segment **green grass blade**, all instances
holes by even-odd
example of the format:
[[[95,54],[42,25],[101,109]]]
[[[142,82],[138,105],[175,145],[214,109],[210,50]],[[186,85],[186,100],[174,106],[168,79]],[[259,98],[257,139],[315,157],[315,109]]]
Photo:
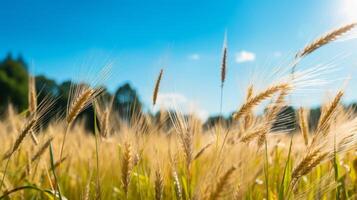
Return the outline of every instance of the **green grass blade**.
[[[59,199],[62,200],[62,196],[60,188],[58,181],[58,180],[55,170],[55,165],[53,150],[52,143],[51,141],[49,148],[50,152],[50,156],[51,170],[55,179],[56,185],[58,192]],[[57,196],[56,191],[54,191],[55,198]]]
[[[97,199],[101,199],[101,195],[100,182],[99,173],[100,175],[99,164],[99,151],[98,136],[98,132],[97,117],[95,109],[94,110],[94,127],[95,139],[95,143],[96,159],[97,176],[96,178],[97,178],[96,188],[97,192]]]
[[[44,193],[53,195],[52,194],[50,191],[46,190],[44,190],[35,186],[31,185],[25,185],[27,186],[23,186],[15,188],[11,190],[7,191],[1,196],[0,195],[0,199],[4,199],[4,198],[9,196],[9,195],[20,191],[27,190],[34,190]]]
[[[284,185],[286,175],[290,160],[291,154],[292,145],[293,139],[293,134],[291,137],[289,148],[287,160],[284,168],[282,180],[280,185],[279,194],[279,200],[284,200],[285,188],[285,183]]]

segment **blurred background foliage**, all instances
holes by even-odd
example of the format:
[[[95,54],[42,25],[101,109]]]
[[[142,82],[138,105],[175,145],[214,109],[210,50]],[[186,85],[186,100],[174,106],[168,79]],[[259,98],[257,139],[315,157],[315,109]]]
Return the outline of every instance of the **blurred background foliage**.
[[[10,103],[13,106],[20,112],[21,112],[27,109],[28,73],[28,66],[22,56],[14,57],[9,53],[0,63],[0,111],[3,116]],[[130,119],[141,114],[145,114],[155,122],[160,116],[160,112],[154,114],[149,111],[144,113],[144,106],[140,100],[139,94],[136,91],[133,86],[128,83],[124,83],[123,85],[119,86],[113,94],[110,94],[107,89],[104,88],[104,92],[102,95],[106,99],[110,99],[114,97],[113,107],[116,114],[120,119],[130,122]],[[38,92],[38,97],[39,103],[46,95],[57,99],[56,104],[50,114],[52,116],[59,116],[59,117],[65,113],[69,95],[70,87],[76,84],[69,81],[58,83],[54,80],[42,75],[36,75],[36,88]],[[81,115],[78,120],[84,120],[87,130],[93,130],[94,124],[94,112],[92,107],[88,107]],[[278,115],[282,117],[290,116],[292,118],[292,122],[284,127],[293,130],[296,128],[295,118],[296,114],[296,110],[292,107],[287,107]],[[219,121],[223,121],[226,126],[233,122],[230,117],[218,116],[210,116],[203,125],[207,128],[211,127]],[[310,127],[314,128],[320,116],[320,107],[311,109],[309,120]],[[348,106],[356,113],[357,108],[357,104],[355,103]],[[273,126],[280,127],[278,123]]]

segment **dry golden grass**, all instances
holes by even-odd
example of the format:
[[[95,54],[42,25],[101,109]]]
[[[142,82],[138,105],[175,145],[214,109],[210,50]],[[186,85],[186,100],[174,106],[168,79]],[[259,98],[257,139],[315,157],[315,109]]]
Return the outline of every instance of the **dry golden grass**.
[[[42,127],[40,123],[53,104],[53,100],[47,99],[37,105],[36,93],[33,77],[29,82],[29,110],[24,114],[19,114],[10,106],[6,115],[0,123],[0,144],[2,148],[1,176],[0,199],[151,199],[280,199],[355,199],[357,195],[357,117],[348,109],[344,109],[341,103],[344,93],[342,89],[323,109],[316,129],[310,129],[308,123],[308,109],[300,109],[297,114],[300,129],[291,130],[285,127],[291,122],[291,116],[280,115],[289,104],[288,97],[298,86],[312,87],[308,83],[313,81],[315,71],[297,71],[297,78],[283,78],[273,82],[264,90],[258,91],[256,86],[250,85],[240,107],[234,114],[231,123],[225,123],[221,120],[211,127],[204,128],[202,121],[193,114],[188,116],[175,112],[162,110],[158,118],[140,113],[133,116],[129,121],[119,119],[113,109],[113,100],[106,102],[97,98],[101,91],[82,84],[71,91],[66,118],[53,119],[47,127]],[[308,45],[298,56],[302,58],[351,29],[355,25],[349,25],[332,32]],[[89,134],[80,120],[74,123],[80,113],[93,104],[99,124],[94,134]],[[226,75],[227,47],[224,45],[221,69],[221,96]],[[161,69],[153,93],[153,106],[156,102],[163,72]],[[32,131],[39,145],[29,138]],[[257,106],[263,109],[263,113],[254,113]],[[282,125],[277,130],[277,123]]]

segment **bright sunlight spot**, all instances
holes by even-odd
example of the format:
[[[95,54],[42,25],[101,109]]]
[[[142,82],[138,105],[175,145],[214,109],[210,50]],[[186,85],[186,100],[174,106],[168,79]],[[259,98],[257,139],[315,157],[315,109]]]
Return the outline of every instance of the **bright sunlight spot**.
[[[357,0],[341,0],[341,13],[344,17],[346,20],[351,21],[357,21]]]

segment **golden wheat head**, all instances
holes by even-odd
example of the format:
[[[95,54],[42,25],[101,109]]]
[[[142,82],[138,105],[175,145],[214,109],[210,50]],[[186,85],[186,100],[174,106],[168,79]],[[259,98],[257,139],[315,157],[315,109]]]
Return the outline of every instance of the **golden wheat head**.
[[[160,85],[162,79],[163,73],[163,69],[161,69],[159,74],[155,83],[155,85],[153,93],[153,106],[157,105],[156,104],[157,99],[159,91]]]
[[[227,35],[225,34],[224,42],[223,47],[222,61],[221,66],[221,87],[223,87],[226,77],[227,65],[227,54],[228,50],[227,45]]]
[[[322,36],[315,40],[311,43],[306,46],[300,51],[296,54],[295,58],[300,58],[305,56],[311,53],[321,47],[333,41],[334,41],[344,34],[348,32],[354,28],[357,24],[357,23],[353,23],[351,24],[350,24],[343,26],[331,31],[323,36]]]
[[[284,90],[288,90],[286,89],[290,88],[289,84],[285,83],[281,83],[281,84],[274,85],[268,88],[262,92],[252,97],[243,104],[238,111],[233,114],[233,118],[236,120],[239,120],[240,118],[251,110],[260,103],[265,100],[271,97],[278,92]]]

